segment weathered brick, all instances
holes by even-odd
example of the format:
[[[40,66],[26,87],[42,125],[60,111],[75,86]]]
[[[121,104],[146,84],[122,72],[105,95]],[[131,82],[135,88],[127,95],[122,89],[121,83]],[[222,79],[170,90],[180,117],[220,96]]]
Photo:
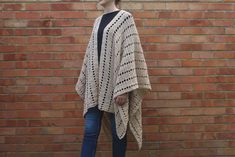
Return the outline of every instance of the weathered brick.
[[[152,87],[151,93],[145,96],[142,106],[143,124],[143,149],[138,153],[133,135],[129,134],[128,139],[127,157],[171,157],[234,156],[235,136],[233,132],[235,128],[234,122],[235,104],[235,64],[234,60],[235,40],[234,18],[235,0],[223,0],[187,1],[183,0],[149,1],[139,0],[133,1],[127,0],[121,2],[120,8],[129,11],[134,17],[147,63]],[[88,41],[91,33],[94,19],[104,12],[95,0],[50,0],[26,0],[19,2],[12,0],[5,0],[0,5],[1,12],[0,17],[0,36],[0,65],[1,69],[0,76],[0,107],[1,111],[0,118],[0,156],[13,157],[49,157],[53,156],[60,157],[77,157],[81,149],[85,121],[82,116],[82,100],[77,96],[74,86],[77,80]],[[98,157],[112,157],[111,145],[102,129],[97,150]]]

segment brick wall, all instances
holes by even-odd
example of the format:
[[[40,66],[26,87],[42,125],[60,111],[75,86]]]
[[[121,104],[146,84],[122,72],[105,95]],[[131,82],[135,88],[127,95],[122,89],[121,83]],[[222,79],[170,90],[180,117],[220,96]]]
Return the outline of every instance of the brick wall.
[[[134,15],[149,69],[150,77],[153,89],[150,95],[146,95],[143,105],[143,122],[144,140],[142,152],[137,152],[137,146],[133,138],[129,135],[127,157],[221,157],[235,156],[235,46],[235,0],[221,0],[173,1],[169,0],[161,1],[149,1],[139,0],[133,1],[123,0],[120,8],[129,11]],[[2,0],[0,4],[1,11],[0,32],[0,110],[0,157],[79,157],[84,123],[82,116],[82,103],[74,88],[82,62],[94,19],[102,13],[102,9],[96,6],[97,1],[61,0],[23,0],[19,1],[11,0],[6,1]],[[107,141],[102,131],[100,135],[97,151],[97,157],[111,157],[111,141]]]

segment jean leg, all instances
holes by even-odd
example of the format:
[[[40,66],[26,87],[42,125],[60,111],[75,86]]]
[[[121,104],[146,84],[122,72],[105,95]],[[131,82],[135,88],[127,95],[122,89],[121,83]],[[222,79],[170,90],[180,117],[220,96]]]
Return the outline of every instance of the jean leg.
[[[97,145],[97,141],[100,133],[101,125],[101,121],[103,113],[103,111],[101,111],[98,109],[98,105],[94,106],[96,107],[89,108],[85,116],[85,124],[84,135],[82,145],[81,153],[81,157],[95,157]]]
[[[110,113],[111,122],[112,128],[112,150],[113,148],[112,153],[113,157],[125,157],[127,144],[127,132],[125,135],[122,139],[119,139],[117,135],[116,130],[115,118],[114,113]]]

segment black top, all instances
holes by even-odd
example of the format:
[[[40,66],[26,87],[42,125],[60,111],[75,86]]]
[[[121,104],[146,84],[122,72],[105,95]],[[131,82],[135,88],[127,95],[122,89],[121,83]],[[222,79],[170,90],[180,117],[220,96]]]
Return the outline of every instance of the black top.
[[[117,10],[115,11],[103,14],[98,30],[98,38],[97,36],[98,44],[98,62],[100,62],[100,54],[102,42],[103,32],[104,29],[107,25],[115,16],[120,10]]]

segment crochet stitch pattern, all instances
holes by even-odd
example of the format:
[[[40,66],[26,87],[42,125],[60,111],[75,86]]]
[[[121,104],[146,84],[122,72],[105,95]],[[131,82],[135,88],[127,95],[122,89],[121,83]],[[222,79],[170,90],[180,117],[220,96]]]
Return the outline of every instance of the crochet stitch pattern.
[[[102,15],[96,18],[93,25],[93,29],[90,38],[85,54],[81,70],[75,88],[79,96],[84,102],[83,117],[87,113],[88,109],[97,105],[100,110],[112,113],[115,113],[115,117],[116,129],[119,139],[123,138],[126,133],[129,125],[129,127],[136,140],[139,151],[142,147],[142,101],[145,94],[152,89],[149,78],[148,71],[139,36],[133,16],[130,12],[121,9],[117,14],[107,25],[104,29],[100,57],[100,63],[98,63],[97,46],[97,34]],[[119,105],[115,103],[114,98],[124,93],[129,93],[128,100],[124,105]]]

